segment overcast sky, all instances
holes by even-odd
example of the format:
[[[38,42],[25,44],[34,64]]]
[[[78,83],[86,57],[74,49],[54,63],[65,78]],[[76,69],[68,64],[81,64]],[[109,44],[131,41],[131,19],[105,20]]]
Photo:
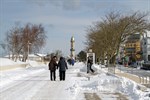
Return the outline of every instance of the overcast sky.
[[[75,36],[75,47],[76,53],[77,53],[85,48],[85,44],[84,43],[86,40],[85,35],[86,37],[86,30],[89,25],[92,25],[93,22],[101,20],[101,18],[109,12],[112,11],[119,11],[125,13],[131,13],[135,11],[147,12],[150,11],[150,0],[0,0],[0,41],[2,41],[5,36],[6,32],[12,28],[15,24],[16,23],[20,23],[20,25],[23,25],[27,23],[39,24],[43,25],[47,34],[47,41],[46,46],[42,48],[41,52],[48,53],[58,49],[63,51],[64,55],[69,55],[70,53],[70,40],[71,36]],[[2,49],[0,54],[2,54],[3,53]]]

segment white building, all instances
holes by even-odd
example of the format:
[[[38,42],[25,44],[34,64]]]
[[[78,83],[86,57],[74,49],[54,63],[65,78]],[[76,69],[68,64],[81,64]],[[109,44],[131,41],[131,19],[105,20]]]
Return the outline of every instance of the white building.
[[[43,61],[43,58],[47,55],[41,54],[29,54],[28,58],[29,60],[38,61]],[[23,57],[23,55],[19,55],[19,56],[14,55],[15,58],[18,57],[18,59],[22,59]],[[6,55],[4,58],[12,59],[12,55]]]
[[[150,63],[150,31],[146,31],[148,32],[144,34],[144,37],[142,41],[142,47],[143,55],[143,59],[146,63],[148,60]]]

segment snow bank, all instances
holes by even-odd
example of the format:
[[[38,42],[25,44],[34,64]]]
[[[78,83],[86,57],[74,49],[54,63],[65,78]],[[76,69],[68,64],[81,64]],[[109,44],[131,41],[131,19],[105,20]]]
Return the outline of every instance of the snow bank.
[[[9,70],[19,68],[25,68],[27,64],[28,63],[24,62],[19,61],[15,62],[10,59],[4,58],[0,58],[0,71]]]
[[[0,70],[9,70],[19,68],[33,67],[37,67],[44,66],[46,65],[40,62],[35,61],[31,61],[31,60],[26,62],[22,62],[18,60],[19,61],[15,62],[13,60],[5,58],[0,58]]]
[[[10,59],[4,58],[0,58],[0,65],[1,67],[6,66],[11,66],[16,65],[27,64],[27,62],[22,62],[18,60],[17,62],[14,61]]]
[[[101,69],[99,65],[94,65],[94,70],[95,70],[97,74],[87,74],[83,72],[86,72],[86,67],[83,63],[79,65],[83,67],[80,68],[80,72],[78,73],[80,78],[76,77],[76,78],[74,77],[75,82],[73,86],[72,85],[71,90],[74,94],[79,95],[82,91],[83,93],[88,92],[92,93],[94,92],[98,93],[98,92],[102,93],[104,92],[109,93],[107,92],[114,93],[119,93],[123,94],[130,100],[150,100],[150,89],[146,89],[142,91],[141,88],[144,87],[136,83],[135,82],[128,79],[117,76],[107,74],[106,71],[107,70]]]
[[[0,66],[13,65],[18,63],[16,62],[15,62],[9,59],[4,58],[0,58]]]

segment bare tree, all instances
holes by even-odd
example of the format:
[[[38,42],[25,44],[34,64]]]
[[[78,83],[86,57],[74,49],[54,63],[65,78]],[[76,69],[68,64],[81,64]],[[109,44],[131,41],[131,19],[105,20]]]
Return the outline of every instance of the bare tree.
[[[35,51],[33,52],[38,52],[41,47],[45,44],[46,35],[44,29],[45,28],[41,25],[27,24],[23,27],[16,26],[8,31],[6,36],[5,43],[6,44],[8,49],[12,54],[12,56],[13,60],[17,60],[17,59],[19,55],[19,54],[23,54],[23,59],[21,60],[25,61],[27,60],[29,51],[31,52]]]
[[[6,35],[6,39],[4,43],[2,44],[5,45],[5,51],[7,49],[10,53],[11,51],[11,55],[12,59],[16,61],[17,60],[17,56],[19,55],[18,49],[19,49],[21,39],[20,41],[20,37],[21,31],[18,27],[14,27],[8,31]]]
[[[41,25],[39,25],[27,24],[23,30],[23,36],[22,34],[23,38],[22,41],[24,45],[23,47],[24,59],[23,58],[24,62],[28,57],[29,50],[31,52],[38,52],[41,47],[45,44],[45,40],[46,36],[45,34],[44,27]]]
[[[140,32],[138,33],[143,33],[144,31],[149,29],[150,24],[148,20],[146,18],[148,14],[142,14],[138,12],[136,12],[130,15],[121,15],[120,13],[116,12],[111,12],[105,16],[102,21],[98,22],[92,27],[89,28],[87,32],[88,32],[87,37],[87,41],[86,43],[88,47],[86,48],[92,48],[94,52],[104,60],[105,59],[109,60],[107,62],[111,61],[113,64],[115,61],[115,59],[117,54],[119,50],[120,44],[123,43],[130,34],[134,34]]]

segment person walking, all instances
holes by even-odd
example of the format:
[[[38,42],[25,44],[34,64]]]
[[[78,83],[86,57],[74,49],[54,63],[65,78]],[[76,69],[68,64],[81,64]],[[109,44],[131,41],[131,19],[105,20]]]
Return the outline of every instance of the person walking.
[[[56,78],[56,69],[58,65],[56,62],[57,58],[56,56],[53,56],[51,60],[50,61],[49,65],[50,75],[50,80],[53,81],[54,80],[55,82]]]
[[[59,73],[60,81],[64,80],[63,81],[66,79],[65,78],[65,73],[67,68],[68,70],[67,64],[64,57],[60,57],[60,59],[58,63],[57,70],[59,67]]]
[[[74,66],[75,61],[72,57],[71,61],[71,65]]]
[[[89,71],[93,72],[94,74],[94,70],[91,68],[93,64],[92,59],[91,57],[88,57],[87,64],[87,73],[89,73]]]

